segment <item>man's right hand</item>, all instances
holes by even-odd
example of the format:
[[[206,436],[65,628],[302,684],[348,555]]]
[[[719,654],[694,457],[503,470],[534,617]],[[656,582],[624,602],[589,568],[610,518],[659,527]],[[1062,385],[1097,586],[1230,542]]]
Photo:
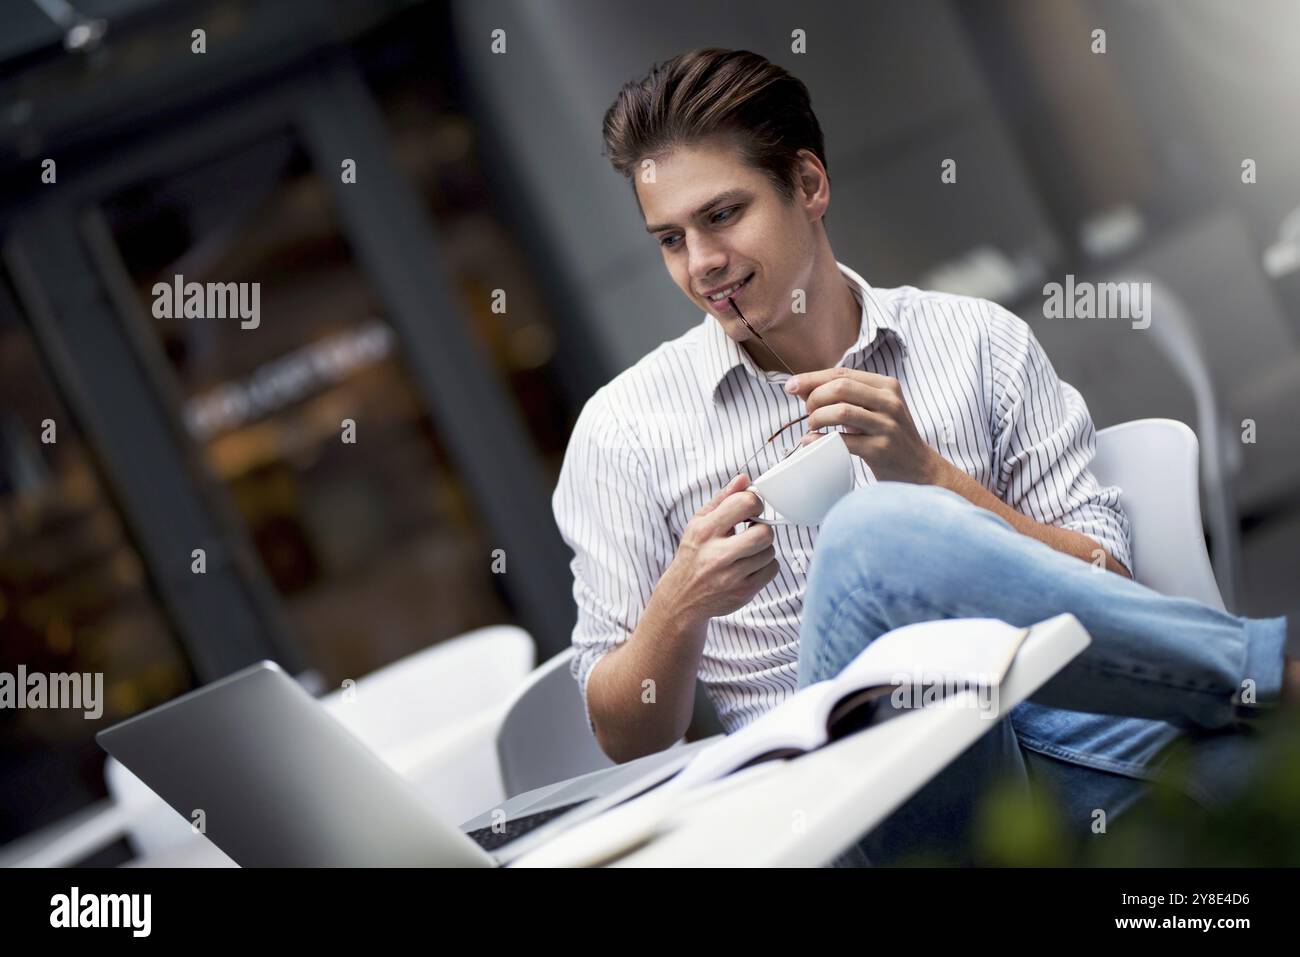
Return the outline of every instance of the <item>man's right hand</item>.
[[[763,505],[756,493],[747,490],[749,479],[743,474],[734,478],[693,516],[684,531],[675,556],[662,578],[659,586],[667,586],[665,598],[676,613],[706,624],[708,619],[728,614],[744,606],[775,577],[779,569],[773,544],[774,534],[770,525],[754,524],[737,534],[734,527],[761,514]]]

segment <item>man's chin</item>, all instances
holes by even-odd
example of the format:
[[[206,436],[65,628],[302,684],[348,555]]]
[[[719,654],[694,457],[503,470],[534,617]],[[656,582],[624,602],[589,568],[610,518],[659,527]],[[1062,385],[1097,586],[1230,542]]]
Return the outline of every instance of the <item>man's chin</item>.
[[[757,310],[752,314],[746,309],[745,316],[748,326],[733,311],[727,320],[738,329],[744,339],[748,340],[756,338],[754,332],[764,336],[780,332],[783,325],[787,324],[790,317],[788,315],[785,322],[764,310]]]
[[[751,316],[747,311],[745,314],[748,325],[733,311],[729,309],[723,314],[713,313],[714,317],[731,337],[738,341],[745,341],[755,339],[751,329],[755,329],[762,333],[766,333],[761,316]]]

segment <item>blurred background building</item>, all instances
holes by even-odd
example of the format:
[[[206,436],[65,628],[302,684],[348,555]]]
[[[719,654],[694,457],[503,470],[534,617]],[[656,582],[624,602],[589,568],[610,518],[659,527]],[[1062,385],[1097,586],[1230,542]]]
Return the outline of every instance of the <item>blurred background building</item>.
[[[889,0],[861,4],[757,2],[533,0],[2,0],[0,22],[0,671],[105,672],[103,719],[53,709],[0,712],[0,845],[80,811],[105,796],[96,730],[263,657],[275,658],[319,691],[479,625],[513,620],[536,637],[539,660],[564,648],[573,619],[568,561],[548,504],[571,423],[590,392],[652,348],[700,320],[669,279],[623,182],[601,157],[600,120],[620,85],[658,60],[699,45],[755,49],[806,81],[827,138],[834,199],[828,226],[837,255],[877,286],[909,284],[988,296],[1029,320],[1063,378],[1081,390],[1098,426],[1163,415],[1216,431],[1213,496],[1229,513],[1211,541],[1232,611],[1258,615],[1300,613],[1300,119],[1300,7],[1287,1]],[[1182,307],[1188,341],[1208,374],[1211,410],[1159,339],[1115,322],[1045,320],[1041,287],[1068,274],[1097,281],[1141,274]],[[151,286],[180,273],[189,281],[261,282],[262,323],[153,318]],[[937,188],[943,159],[958,159],[958,183]],[[356,447],[339,442],[343,419],[356,422]],[[207,554],[201,585],[191,571],[193,548]],[[191,53],[193,29],[206,31],[207,53]],[[790,52],[794,29],[806,31],[807,53]],[[1242,182],[1243,160],[1255,161],[1258,182]],[[715,727],[702,705],[693,735]],[[42,182],[44,160],[55,160],[56,182]],[[354,160],[356,184],[339,175]]]

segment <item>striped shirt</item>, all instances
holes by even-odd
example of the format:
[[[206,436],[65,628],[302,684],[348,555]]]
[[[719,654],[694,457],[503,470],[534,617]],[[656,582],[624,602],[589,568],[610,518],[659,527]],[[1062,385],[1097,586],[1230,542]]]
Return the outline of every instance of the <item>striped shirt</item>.
[[[552,503],[557,523],[574,556],[571,564],[577,613],[571,669],[587,707],[587,682],[595,662],[630,637],[692,516],[739,471],[757,477],[765,464],[742,466],[773,431],[804,414],[803,400],[782,390],[788,373],[762,371],[710,314],[679,338],[664,343],[592,395],[575,424]],[[1095,452],[1094,426],[1081,394],[1059,378],[1030,328],[1018,316],[987,300],[905,287],[875,290],[844,264],[837,264],[862,308],[859,337],[836,364],[897,378],[915,426],[929,445],[1012,507],[1035,520],[1084,533],[1130,568],[1130,528],[1117,487],[1101,487],[1087,468]],[[774,545],[780,572],[746,606],[709,622],[698,674],[725,730],[731,734],[796,692],[799,628],[806,578],[818,532],[812,527],[777,525]],[[856,486],[877,481],[864,461],[853,456]]]

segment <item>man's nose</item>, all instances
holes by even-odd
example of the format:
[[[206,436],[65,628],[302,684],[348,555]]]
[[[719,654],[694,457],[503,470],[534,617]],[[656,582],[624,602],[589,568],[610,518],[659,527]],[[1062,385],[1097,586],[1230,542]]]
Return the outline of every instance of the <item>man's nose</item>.
[[[720,277],[725,271],[728,255],[723,247],[705,237],[696,237],[689,247],[689,270],[698,292],[709,277]]]

